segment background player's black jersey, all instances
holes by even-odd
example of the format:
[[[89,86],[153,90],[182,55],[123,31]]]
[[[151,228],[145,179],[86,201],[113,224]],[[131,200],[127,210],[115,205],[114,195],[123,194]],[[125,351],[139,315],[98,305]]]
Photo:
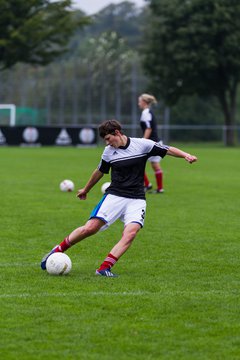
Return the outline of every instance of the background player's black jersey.
[[[147,108],[142,111],[142,112],[140,120],[140,125],[143,132],[144,133],[147,128],[153,129],[150,136],[150,139],[156,142],[159,142],[159,140],[157,132],[157,126],[153,112],[148,108]]]
[[[160,145],[148,139],[132,138],[128,138],[126,146],[117,148],[110,146],[106,146],[102,156],[102,158],[98,168],[102,173],[109,173],[111,168],[111,184],[106,193],[129,198],[145,199],[144,184],[143,180],[146,162],[149,157],[159,155],[162,159],[166,154],[169,146]]]

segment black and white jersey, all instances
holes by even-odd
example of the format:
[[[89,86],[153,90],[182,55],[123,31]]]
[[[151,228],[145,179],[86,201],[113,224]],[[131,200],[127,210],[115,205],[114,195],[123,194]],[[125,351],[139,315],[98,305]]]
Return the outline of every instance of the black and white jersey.
[[[150,139],[156,142],[160,141],[159,140],[157,130],[157,125],[155,119],[154,113],[148,108],[145,108],[142,112],[140,119],[140,122],[141,128],[143,132],[144,133],[146,129],[152,129],[151,136],[150,134]]]
[[[138,138],[128,138],[126,146],[117,148],[115,148],[109,145],[105,147],[98,169],[103,173],[109,173],[111,168],[111,184],[107,191],[107,193],[118,196],[130,198],[145,199],[144,184],[144,174],[146,162],[149,157],[158,155],[162,158],[165,156],[169,147],[164,145],[160,145],[148,139]]]

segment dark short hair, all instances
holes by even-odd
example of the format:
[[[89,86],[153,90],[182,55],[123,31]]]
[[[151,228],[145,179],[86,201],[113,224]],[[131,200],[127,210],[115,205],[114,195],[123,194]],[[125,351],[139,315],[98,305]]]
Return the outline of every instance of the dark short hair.
[[[114,120],[107,120],[100,124],[99,129],[99,134],[101,138],[103,138],[107,135],[110,134],[114,135],[116,130],[117,130],[121,133],[122,133],[122,129],[121,125],[118,121],[113,119]]]

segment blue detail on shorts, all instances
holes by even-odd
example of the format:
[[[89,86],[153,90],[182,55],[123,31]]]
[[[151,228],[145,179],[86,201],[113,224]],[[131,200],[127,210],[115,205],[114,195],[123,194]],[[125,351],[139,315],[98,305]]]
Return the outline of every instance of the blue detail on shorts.
[[[95,207],[92,211],[89,218],[91,219],[92,218],[97,217],[97,214],[99,210],[107,195],[108,194],[104,194],[101,200],[100,201]]]

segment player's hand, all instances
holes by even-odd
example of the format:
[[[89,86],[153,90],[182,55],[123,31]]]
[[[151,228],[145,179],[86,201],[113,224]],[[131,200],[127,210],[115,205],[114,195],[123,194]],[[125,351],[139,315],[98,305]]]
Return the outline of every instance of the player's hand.
[[[192,163],[197,161],[197,157],[193,155],[189,154],[187,154],[187,157],[186,155],[185,160],[189,162],[191,165]]]
[[[87,193],[83,190],[85,189],[80,189],[77,191],[77,195],[76,196],[81,200],[86,200],[87,196]]]

